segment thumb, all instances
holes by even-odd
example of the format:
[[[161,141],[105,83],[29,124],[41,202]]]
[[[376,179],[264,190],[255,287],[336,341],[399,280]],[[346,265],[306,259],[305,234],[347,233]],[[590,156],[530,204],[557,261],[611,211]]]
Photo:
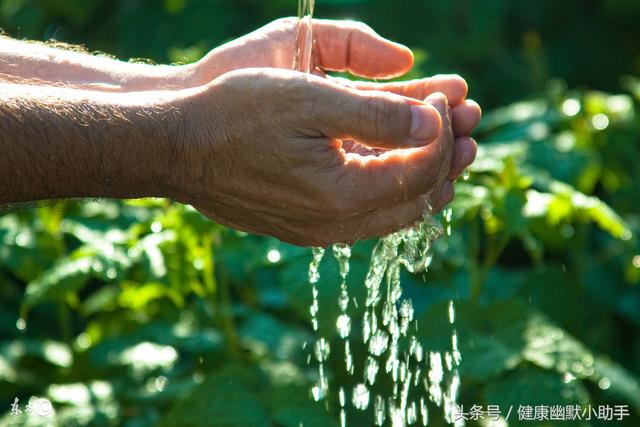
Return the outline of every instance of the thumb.
[[[358,143],[374,148],[392,149],[420,147],[426,145],[435,139],[441,130],[442,120],[440,112],[429,102],[423,102],[390,93],[374,91],[362,91],[337,85],[316,98],[313,118],[317,121],[316,126],[326,137],[338,139],[355,139]]]

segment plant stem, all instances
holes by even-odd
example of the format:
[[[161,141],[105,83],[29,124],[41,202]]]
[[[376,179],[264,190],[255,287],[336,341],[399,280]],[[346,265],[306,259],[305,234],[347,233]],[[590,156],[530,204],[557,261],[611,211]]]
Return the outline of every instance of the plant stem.
[[[480,231],[479,220],[472,220],[471,225],[469,249],[470,247],[469,266],[470,294],[470,299],[474,300],[480,292],[482,285],[480,274],[479,257],[480,259]]]
[[[58,325],[60,330],[62,334],[63,339],[66,344],[71,345],[72,339],[72,333],[70,313],[68,308],[65,302],[58,302]]]
[[[229,288],[228,280],[224,277],[220,277],[220,280],[216,280],[215,258],[214,256],[213,247],[217,231],[213,231],[205,237],[203,243],[205,260],[203,269],[205,285],[210,298],[211,307],[217,315],[217,319],[222,329],[226,344],[226,349],[229,354],[233,356],[238,356],[240,352],[239,343],[232,312],[232,305]]]
[[[470,298],[473,303],[477,302],[483,287],[491,270],[496,263],[511,239],[511,235],[508,233],[499,234],[499,239],[491,238],[488,250],[480,267],[476,261],[475,266],[475,270],[471,278],[471,293]],[[477,256],[472,258],[476,260]]]

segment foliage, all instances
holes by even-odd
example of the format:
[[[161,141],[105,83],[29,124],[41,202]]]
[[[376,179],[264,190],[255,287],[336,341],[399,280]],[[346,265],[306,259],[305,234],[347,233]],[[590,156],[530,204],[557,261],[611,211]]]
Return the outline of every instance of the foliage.
[[[640,133],[640,81],[627,77],[616,95],[589,89],[574,90],[547,75],[566,77],[571,88],[586,85],[613,90],[615,84],[592,75],[597,67],[580,76],[572,69],[582,63],[581,49],[566,49],[587,30],[561,40],[551,31],[536,39],[533,34],[555,24],[542,22],[545,17],[566,16],[578,2],[539,2],[516,11],[515,2],[488,1],[485,9],[472,2],[406,2],[421,13],[404,14],[402,7],[384,1],[318,1],[317,8],[335,14],[358,13],[375,27],[419,45],[418,19],[431,11],[445,17],[428,30],[437,59],[424,55],[417,73],[460,64],[491,105],[533,92],[523,100],[488,111],[476,135],[482,146],[468,180],[457,183],[451,236],[436,241],[433,265],[425,276],[403,275],[405,294],[413,299],[421,338],[428,350],[448,347],[452,330],[445,313],[450,298],[457,304],[456,326],[462,353],[462,404],[534,405],[539,404],[628,404],[632,414],[621,425],[640,424],[640,218],[635,202],[640,199],[637,138]],[[309,388],[317,372],[305,362],[315,335],[308,324],[311,293],[306,279],[310,252],[267,238],[235,232],[208,221],[192,209],[163,199],[128,201],[76,201],[4,212],[0,217],[0,389],[1,425],[38,425],[42,418],[7,413],[16,396],[23,409],[30,396],[48,397],[55,408],[57,425],[126,426],[171,425],[261,426],[337,426],[337,392],[328,399],[329,412],[309,398]],[[293,2],[216,2],[165,0],[162,8],[151,2],[57,1],[1,1],[0,13],[4,27],[28,36],[50,35],[121,55],[177,60],[199,57],[213,44],[294,10]],[[320,332],[339,350],[335,327],[339,289],[337,263],[329,256],[320,264]],[[588,37],[620,40],[625,33],[613,23],[624,23],[638,3],[633,1],[602,1],[591,7],[604,12],[596,18],[576,14],[573,30],[591,19],[608,20],[607,28],[591,27]],[[351,295],[363,302],[363,282],[374,241],[356,243],[348,282]],[[632,71],[633,48],[624,42],[617,53],[602,48],[594,51],[610,58],[609,77]],[[330,362],[331,383],[355,384],[336,363]],[[368,415],[355,410],[347,414],[351,425],[372,425]],[[459,39],[449,33],[455,18],[468,7]],[[352,346],[357,370],[362,368],[366,351],[357,341]],[[549,63],[548,72],[536,77],[534,63]],[[388,16],[406,16],[406,25],[394,24]],[[361,318],[361,310],[351,307],[353,319]],[[431,425],[442,425],[441,417],[433,415]],[[60,22],[41,32],[49,22]],[[498,51],[498,62],[488,53]]]

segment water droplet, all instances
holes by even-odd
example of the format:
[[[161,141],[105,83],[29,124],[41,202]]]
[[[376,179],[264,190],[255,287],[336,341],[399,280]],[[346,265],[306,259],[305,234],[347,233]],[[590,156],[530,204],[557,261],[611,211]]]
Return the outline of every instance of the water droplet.
[[[21,318],[19,318],[16,322],[16,327],[17,329],[22,331],[26,329],[27,325],[25,319]]]
[[[450,300],[449,303],[448,308],[449,320],[450,324],[453,324],[455,321],[455,312],[454,305],[452,300]]]
[[[375,422],[376,426],[382,426],[386,418],[385,403],[381,395],[376,395],[374,403],[374,414]]]
[[[420,411],[422,424],[423,426],[427,426],[428,422],[428,408],[426,402],[424,398],[420,398]]]
[[[442,399],[442,394],[441,383],[444,376],[442,362],[441,353],[431,352],[429,354],[429,370],[428,374],[429,382],[429,392],[431,400],[440,406]]]
[[[330,353],[330,349],[329,344],[324,338],[320,338],[315,344],[314,349],[314,353],[317,361],[321,362],[326,361]]]
[[[405,427],[406,425],[404,412],[401,408],[390,405],[389,410],[391,421],[391,427]]]
[[[321,400],[325,398],[328,391],[328,385],[326,382],[320,381],[319,383],[312,387],[311,391],[313,399],[317,401]]]
[[[369,342],[369,352],[375,356],[379,356],[386,351],[388,344],[388,335],[384,331],[378,330],[371,338]]]
[[[407,409],[407,423],[410,424],[415,424],[417,420],[417,413],[416,404],[415,402],[411,402]]]
[[[112,280],[116,278],[117,276],[117,270],[113,267],[111,267],[107,269],[106,274],[107,278]]]
[[[319,270],[319,266],[322,259],[324,255],[324,248],[313,248],[312,250],[313,256],[312,260],[309,266],[309,282],[313,284],[317,283],[320,277]]]
[[[158,233],[162,231],[163,227],[160,221],[154,221],[151,225],[151,231],[154,233]]]
[[[312,303],[309,309],[311,316],[311,323],[314,331],[318,331],[318,323],[317,314],[319,309],[318,300],[318,292],[316,284],[320,280],[319,266],[324,254],[324,249],[320,248],[312,248],[312,260],[310,263],[308,271],[308,278],[309,282],[312,286]]]
[[[369,401],[370,393],[368,389],[364,384],[360,383],[354,387],[352,395],[352,402],[354,407],[360,410],[364,410],[369,406]]]
[[[155,380],[155,388],[158,392],[162,392],[166,387],[168,381],[167,377],[163,376],[158,376]]]
[[[572,374],[568,372],[565,372],[563,376],[563,381],[566,385],[577,378]]]
[[[280,261],[281,259],[281,252],[276,249],[272,249],[268,251],[267,256],[267,260],[271,263],[276,263]]]
[[[341,338],[345,338],[349,335],[351,328],[351,321],[350,317],[346,314],[341,314],[338,318],[336,322],[336,326],[339,334]]]
[[[333,245],[333,253],[336,260],[338,261],[340,274],[341,277],[346,277],[349,271],[349,262],[351,255],[351,248],[348,244],[342,243],[337,244]]]
[[[94,271],[99,273],[99,272],[103,271],[104,267],[103,263],[101,261],[97,260],[92,264],[92,268]]]
[[[609,120],[608,116],[602,113],[600,113],[593,116],[591,122],[593,127],[597,130],[602,130],[606,129],[609,125]]]
[[[365,365],[365,374],[366,380],[371,386],[375,383],[377,372],[378,374],[379,366],[378,362],[375,358],[368,356]]]
[[[407,334],[408,328],[410,323],[413,319],[414,313],[414,309],[413,309],[411,300],[404,300],[401,304],[399,312],[400,316],[400,329],[399,327],[400,332],[403,336]]]
[[[349,340],[345,341],[345,367],[346,371],[350,374],[353,374],[354,370],[353,359],[353,357],[350,350],[350,345]]]
[[[576,115],[580,112],[581,108],[581,106],[580,101],[576,99],[571,98],[566,100],[565,100],[562,105],[562,109],[563,113],[569,117],[572,117]]]
[[[92,340],[89,334],[85,333],[80,333],[76,339],[77,344],[80,349],[85,350],[89,348],[92,344]]]

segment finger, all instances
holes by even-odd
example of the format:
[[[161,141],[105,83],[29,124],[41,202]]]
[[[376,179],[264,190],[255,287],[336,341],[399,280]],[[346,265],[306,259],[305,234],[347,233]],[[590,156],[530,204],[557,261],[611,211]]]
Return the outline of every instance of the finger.
[[[436,214],[442,210],[445,206],[453,200],[455,191],[454,190],[454,186],[452,182],[447,180],[443,185],[441,189],[440,194],[438,198],[434,203],[432,207],[432,213]]]
[[[472,164],[475,159],[477,152],[477,143],[473,138],[467,137],[462,137],[455,140],[453,151],[454,149],[453,156],[450,172],[446,179],[453,180],[458,178],[468,166]]]
[[[316,42],[314,55],[317,65],[326,70],[335,71],[348,71],[355,75],[368,78],[390,78],[402,75],[409,71],[413,64],[413,55],[410,49],[381,37],[365,24],[354,21],[313,20],[313,29]]]
[[[428,98],[439,111],[443,118],[442,131],[433,143],[422,147],[403,150],[391,150],[377,157],[349,156],[344,169],[346,185],[342,195],[346,203],[351,203],[361,210],[369,210],[391,205],[401,200],[407,200],[418,195],[430,193],[433,188],[437,188],[440,183],[448,173],[453,149],[453,138],[447,109],[446,98],[441,94],[434,94]]]
[[[428,144],[439,134],[442,119],[439,112],[429,103],[411,99],[389,93],[374,91],[359,91],[314,77],[308,77],[314,84],[305,86],[305,97],[313,101],[306,102],[314,113],[306,115],[306,123],[300,123],[321,132],[324,136],[336,139],[353,139],[372,148],[385,148],[389,149],[418,147]]]
[[[400,82],[381,83],[350,81],[346,79],[334,78],[345,84],[360,90],[373,90],[389,92],[411,98],[422,100],[431,94],[437,92],[443,93],[447,98],[450,106],[455,107],[464,101],[468,92],[468,87],[466,81],[458,75],[437,75],[432,77]]]
[[[470,134],[479,123],[481,118],[481,108],[474,100],[466,100],[461,104],[452,109],[452,114],[453,130],[456,137]]]

